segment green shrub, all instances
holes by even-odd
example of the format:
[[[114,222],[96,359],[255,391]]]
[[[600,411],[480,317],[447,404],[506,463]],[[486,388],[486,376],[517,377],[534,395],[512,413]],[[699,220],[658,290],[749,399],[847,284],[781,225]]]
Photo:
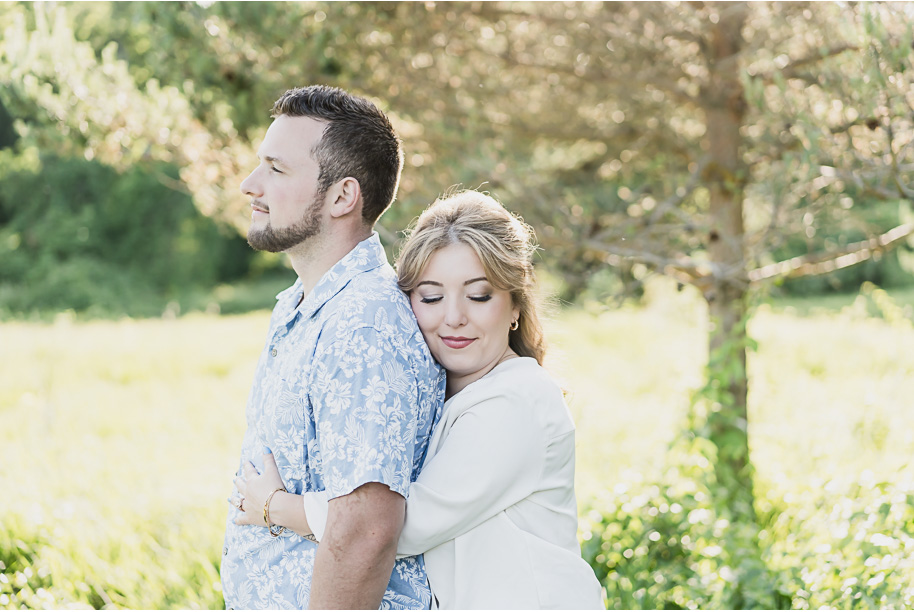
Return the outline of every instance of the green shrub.
[[[653,482],[618,485],[584,512],[581,524],[584,538],[582,553],[604,585],[611,609],[723,609],[782,608],[789,600],[777,584],[770,584],[766,570],[755,552],[756,526],[732,523],[731,512],[714,504],[723,496],[714,494],[714,470],[709,455],[713,455],[713,446],[704,439],[683,439],[669,450],[670,468]]]
[[[820,609],[910,609],[914,603],[914,493],[912,485],[876,483],[865,472],[858,482],[842,483],[835,481],[798,493],[779,495],[771,491],[756,491],[763,567],[735,568],[727,566],[728,548],[744,540],[738,531],[752,526],[732,525],[713,507],[705,481],[703,462],[686,458],[687,464],[670,470],[658,483],[621,484],[582,513],[583,540],[582,551],[606,589],[610,609]],[[747,585],[762,592],[746,592]]]
[[[101,163],[72,158],[45,157],[35,169],[18,162],[8,150],[0,161],[0,178],[5,186],[0,197],[0,310],[20,313],[69,309],[94,314],[160,315],[166,304],[197,288],[208,288],[246,273],[252,253],[242,238],[199,214],[188,195],[165,186],[162,181],[178,183],[176,169],[162,164],[120,172]]]
[[[914,485],[874,482],[871,474],[865,472],[854,482],[825,482],[821,487],[789,495],[788,500],[777,500],[782,509],[774,515],[763,536],[769,565],[791,588],[793,609],[837,608],[842,609],[911,609],[914,604]]]

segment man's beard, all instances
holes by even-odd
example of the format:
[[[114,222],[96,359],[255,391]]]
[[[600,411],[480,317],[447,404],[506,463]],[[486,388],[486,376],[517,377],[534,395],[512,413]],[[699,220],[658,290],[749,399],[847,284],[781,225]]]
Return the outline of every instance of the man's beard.
[[[255,250],[266,251],[276,253],[288,250],[319,234],[320,230],[322,196],[318,194],[313,199],[311,204],[299,221],[290,227],[275,229],[269,223],[261,229],[250,228],[247,237],[248,244]]]

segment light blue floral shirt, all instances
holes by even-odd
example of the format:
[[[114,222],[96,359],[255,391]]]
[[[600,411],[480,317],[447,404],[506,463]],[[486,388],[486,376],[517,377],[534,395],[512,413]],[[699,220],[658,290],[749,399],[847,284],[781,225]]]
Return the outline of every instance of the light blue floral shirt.
[[[380,482],[406,497],[425,455],[429,438],[443,404],[445,375],[430,355],[405,296],[400,290],[376,233],[371,235],[334,266],[303,301],[301,281],[278,295],[267,341],[259,361],[246,410],[247,425],[239,466],[250,459],[261,471],[263,447],[270,447],[287,490],[295,494],[327,490],[330,498],[346,495],[367,482]],[[316,545],[288,530],[273,538],[264,527],[234,525],[238,511],[230,507],[221,567],[223,591],[227,608],[308,608]],[[398,609],[427,609],[431,602],[422,556],[397,560],[381,608]]]

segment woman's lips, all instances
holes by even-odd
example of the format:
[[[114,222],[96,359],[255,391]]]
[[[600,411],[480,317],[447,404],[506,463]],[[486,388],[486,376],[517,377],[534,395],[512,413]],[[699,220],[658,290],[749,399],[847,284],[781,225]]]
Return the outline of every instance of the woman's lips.
[[[475,341],[475,338],[453,337],[441,337],[442,342],[448,347],[454,349],[460,349],[464,348],[468,346]]]

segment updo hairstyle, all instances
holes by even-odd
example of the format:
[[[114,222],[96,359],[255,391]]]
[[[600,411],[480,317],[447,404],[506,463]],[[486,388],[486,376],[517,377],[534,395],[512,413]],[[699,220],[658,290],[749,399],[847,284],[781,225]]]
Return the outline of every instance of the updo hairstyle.
[[[509,331],[509,346],[520,356],[533,357],[541,366],[545,353],[544,335],[538,313],[535,276],[532,261],[536,248],[533,229],[487,194],[472,190],[466,190],[448,194],[438,199],[421,214],[408,233],[397,262],[400,289],[408,294],[417,286],[423,271],[432,255],[440,249],[459,242],[470,246],[480,259],[488,280],[496,288],[510,292],[514,306],[519,310],[518,329]]]

